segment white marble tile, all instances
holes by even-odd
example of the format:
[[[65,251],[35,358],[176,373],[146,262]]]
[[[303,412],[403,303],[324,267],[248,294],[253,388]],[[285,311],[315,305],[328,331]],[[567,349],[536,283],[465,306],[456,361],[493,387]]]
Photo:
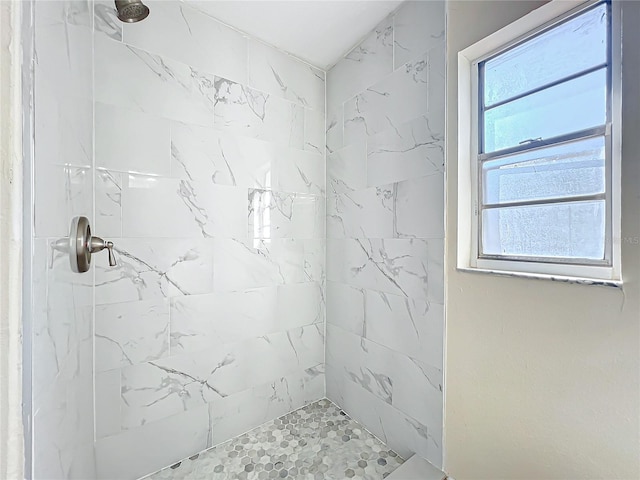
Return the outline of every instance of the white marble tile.
[[[248,237],[253,238],[295,238],[299,239],[310,238],[324,238],[325,210],[325,203],[323,197],[312,195],[284,193],[272,191],[250,189],[248,197],[249,208],[248,225]]]
[[[324,240],[277,239],[267,240],[258,240],[214,239],[214,266],[216,274],[214,278],[214,290],[219,291],[231,291],[268,286],[320,281],[324,278]]]
[[[79,375],[74,365],[69,364],[64,366],[51,388],[46,395],[47,401],[38,406],[34,405],[33,428],[33,477],[52,479],[78,479],[95,478],[95,462],[92,450],[93,438],[93,392],[91,375]],[[90,355],[85,361],[91,362]]]
[[[444,173],[438,173],[434,175],[408,180],[395,184],[395,237],[406,238],[444,238]]]
[[[34,91],[32,108],[35,114],[34,137],[34,202],[33,206],[35,238],[27,238],[33,245],[32,297],[33,319],[31,338],[28,342],[32,359],[31,386],[32,478],[95,478],[95,465],[93,453],[93,392],[92,363],[93,355],[92,276],[71,273],[68,254],[56,241],[68,236],[71,217],[82,213],[92,218],[93,204],[92,60],[90,2],[34,2],[34,26],[30,31],[34,37]]]
[[[286,148],[279,148],[278,152],[276,189],[285,192],[301,193],[319,195],[324,195],[325,191],[325,167],[322,155],[314,152],[304,152],[299,150]]]
[[[428,441],[427,458],[430,463],[438,468],[443,469],[444,467],[444,453],[443,455],[444,447],[443,448],[444,438],[442,428],[439,432],[437,429],[428,429]]]
[[[270,141],[277,144],[302,149],[304,145],[304,108],[288,101],[244,86],[221,77],[215,77],[215,84],[214,122],[217,128],[229,132],[258,139]]]
[[[94,18],[94,32],[97,34],[101,34],[117,41],[122,41],[122,36],[123,24],[117,17],[117,12],[114,3],[108,0],[93,0]]]
[[[227,395],[212,383],[211,376],[223,369],[228,369],[235,359],[230,356],[230,347],[196,353],[192,355],[184,355],[162,359],[152,362],[127,367],[121,370],[121,394],[120,405],[121,415],[120,422],[122,430],[135,429],[189,410],[204,406],[209,402]]]
[[[442,370],[429,366],[398,352],[394,351],[329,324],[327,328],[327,363],[345,375],[347,380],[353,382],[423,425],[441,432],[442,416]]]
[[[313,367],[287,375],[267,384],[260,385],[215,401],[209,404],[212,423],[212,444],[215,445],[248,431],[276,417],[300,407],[324,396],[324,367],[322,363]]]
[[[324,194],[324,164],[321,154],[286,147],[267,142],[218,131],[213,129],[174,122],[171,128],[172,176],[185,179],[208,179],[215,184],[265,189],[275,189],[293,193],[301,193]]]
[[[340,327],[344,330],[363,337],[365,334],[365,301],[364,290],[339,283],[329,281],[327,284],[327,323]]]
[[[372,33],[327,72],[327,103],[333,105],[339,105],[389,74],[393,71],[393,33],[392,18],[387,18],[376,27]]]
[[[357,384],[349,380],[344,372],[340,369],[335,367],[328,362],[326,366],[327,397],[332,401],[339,405],[348,415],[360,423],[370,432],[377,437],[384,443],[388,444],[387,436],[381,412],[388,413],[395,410],[392,406],[377,397]],[[401,452],[396,450],[399,455],[403,456],[405,452]]]
[[[246,432],[270,420],[265,411],[267,406],[262,402],[258,402],[258,392],[265,388],[261,386],[257,386],[227,396],[211,402],[208,405],[211,421],[212,445],[217,445]]]
[[[343,132],[344,126],[343,105],[342,103],[336,104],[331,104],[327,103],[325,126],[326,124],[325,133],[326,150],[329,153],[333,152],[343,146]]]
[[[246,187],[269,188],[274,187],[276,180],[277,161],[282,151],[274,144],[222,132],[209,128],[173,122],[171,128],[172,176],[190,180],[209,180],[214,184]]]
[[[421,299],[415,299],[367,289],[363,301],[358,298],[358,307],[357,312],[364,315],[363,325],[366,317],[366,338],[428,364],[441,369],[443,365],[444,319],[444,306],[436,303],[430,303]],[[343,326],[346,322],[335,323],[338,326],[353,331]],[[330,306],[333,300],[328,292]],[[351,287],[342,287],[341,292],[345,289]]]
[[[35,25],[38,32],[44,27],[52,25],[65,23],[68,25],[91,27],[91,2],[87,0],[51,0],[44,2],[37,2],[35,10]]]
[[[169,303],[167,299],[150,300],[95,306],[95,368],[97,372],[123,367],[161,358],[169,353]]]
[[[428,106],[430,115],[444,117],[445,113],[445,100],[446,82],[445,78],[446,66],[446,43],[443,39],[439,44],[429,51],[428,56],[429,67],[428,80]]]
[[[91,277],[79,275],[71,272],[68,253],[52,249],[53,240],[42,240],[34,241],[33,273],[34,277],[33,292],[33,306],[34,310],[32,346],[33,350],[33,394],[34,410],[48,403],[47,393],[61,375],[62,370],[79,375],[90,375],[91,371],[93,325],[91,304],[92,300]]]
[[[442,370],[432,367],[412,358],[396,353],[394,357],[394,369],[397,373],[393,377],[393,405],[401,411],[434,431],[441,431],[443,404],[443,379]]]
[[[67,23],[61,18],[53,20],[49,18],[39,19],[47,14],[39,15],[42,11],[40,6],[36,9],[35,20],[37,27],[34,37],[34,51],[36,90],[43,81],[51,88],[55,95],[72,99],[90,100],[93,94],[92,69],[92,53],[91,30],[85,22],[91,20],[87,4],[80,2],[76,3],[52,2],[50,7],[66,19],[73,17],[75,23]],[[50,2],[42,2],[47,7]]]
[[[92,218],[93,202],[93,172],[91,168],[53,165],[37,162],[35,169],[35,219],[34,224],[36,237],[64,237],[69,235],[70,222],[74,216],[83,215]]]
[[[444,5],[431,2],[406,2],[393,17],[393,55],[389,56],[386,70],[376,63],[353,65],[353,75],[343,74],[350,67],[344,59],[327,74],[327,188],[331,195],[327,198],[327,395],[402,455],[417,453],[437,463],[442,461],[442,366],[444,282],[443,277],[444,231]]]
[[[31,301],[33,329],[32,336],[33,351],[32,382],[33,390],[32,395],[35,399],[49,388],[59,372],[59,366],[56,358],[57,354],[54,343],[49,340],[50,336],[47,331],[48,325],[47,270],[51,262],[51,254],[48,239],[33,239],[32,278],[32,286]]]
[[[413,455],[402,465],[388,477],[391,480],[446,480],[446,475],[442,471],[438,469],[418,455]]]
[[[304,149],[312,152],[321,153],[324,151],[325,137],[325,121],[324,110],[319,111],[305,108],[304,115]]]
[[[249,190],[248,199],[249,210],[248,217],[248,237],[253,238],[265,239],[278,238],[290,238],[295,236],[296,226],[304,227],[305,217],[301,218],[296,214],[294,219],[294,211],[297,198],[295,194],[252,189]],[[313,227],[310,232],[313,233]]]
[[[122,236],[122,198],[123,174],[102,169],[97,169],[95,181],[95,220],[92,226],[92,230],[101,236],[106,238]]]
[[[50,84],[48,73],[43,72],[36,67],[35,91],[38,95],[37,106],[34,110],[34,118],[35,122],[34,135],[37,140],[34,144],[35,166],[41,166],[48,164],[89,167],[93,164],[93,105],[91,99],[75,98],[70,94],[56,92],[56,86]]]
[[[286,279],[281,267],[274,243],[281,243],[281,241],[245,241],[230,239],[214,239],[214,248],[215,270],[214,287],[216,291],[233,291],[259,287],[272,286],[285,283]],[[302,258],[303,250],[298,248],[299,258]]]
[[[329,238],[440,238],[444,236],[444,182],[443,173],[430,176],[408,180],[399,183],[379,186],[337,195],[330,195],[327,200],[327,230]]]
[[[327,363],[327,394],[328,398],[338,403],[344,410],[348,414],[384,442],[401,456],[406,458],[415,453],[429,459],[432,463],[437,464],[434,460],[440,447],[430,435],[427,427],[348,379],[345,375],[331,365]]]
[[[266,413],[267,419],[272,419],[313,402],[325,396],[324,381],[324,364],[319,364],[280,378],[268,385],[264,385],[256,388],[253,393],[259,399],[261,410]]]
[[[120,421],[121,372],[117,369],[95,373],[95,435],[97,439],[116,434],[121,433]]]
[[[429,290],[428,301],[434,303],[444,305],[444,284],[444,252],[445,254],[444,239],[428,239],[428,272]]]
[[[417,117],[427,112],[427,97],[428,93],[427,82],[428,64],[426,56],[407,64],[384,79],[345,103],[344,108],[344,141],[345,145],[386,130],[396,128],[401,124]]]
[[[288,398],[289,402],[284,402],[278,406],[278,410],[286,408],[290,411],[294,410],[302,406],[326,397],[325,380],[325,366],[323,362],[305,369],[300,373],[295,373],[280,379],[280,384],[282,385],[285,398]],[[274,411],[271,418],[275,418],[279,415]],[[276,402],[270,402],[272,406]]]
[[[400,125],[395,129],[390,129],[368,138],[367,143],[366,177],[368,186],[384,185],[389,183],[412,179],[444,171],[444,115],[429,115],[420,117]]]
[[[296,58],[259,41],[249,39],[249,77],[248,86],[261,91],[281,97],[306,107],[310,107],[320,111],[324,111],[325,76],[324,72],[301,61]]]
[[[356,190],[361,190],[367,187],[367,160],[366,151],[367,147],[365,142],[357,142],[327,155],[327,179],[329,192],[333,194],[340,194],[352,192]]]
[[[328,279],[357,287],[372,289],[405,296],[443,303],[440,299],[442,291],[442,240],[436,239],[428,240],[414,239],[327,239],[327,257],[332,259],[328,266]]]
[[[313,239],[309,240],[303,240],[304,247],[303,266],[303,278],[304,282],[319,282],[324,283],[326,274],[325,270],[326,256],[326,239],[319,240],[317,239]]]
[[[94,39],[95,57],[95,98],[98,102],[130,109],[149,114],[200,125],[211,126],[213,122],[213,76],[173,60],[161,57],[115,41],[102,35],[96,35]]]
[[[106,255],[94,257],[96,282],[95,299],[97,305],[140,300],[159,299],[174,296],[208,293],[212,291],[213,279],[213,269],[212,244],[211,240],[185,239],[158,239],[122,238],[115,241],[115,252],[118,264],[114,267],[108,267]]]
[[[247,236],[247,190],[242,188],[213,185],[206,181],[194,181],[129,174],[125,179],[122,195],[122,228],[124,237],[202,237],[206,238],[215,236],[243,238]]]
[[[327,331],[326,362],[344,373],[349,381],[356,383],[387,403],[392,404],[395,399],[395,383],[400,375],[397,366],[398,361],[393,351],[333,325],[328,323]]]
[[[194,352],[237,342],[249,338],[276,332],[283,329],[276,315],[278,291],[276,286],[250,290],[233,292],[218,292],[202,295],[192,295],[171,299],[171,355]]]
[[[208,407],[204,405],[199,407],[165,419],[147,424],[139,428],[126,431],[121,434],[98,439],[95,444],[97,471],[97,478],[107,480],[119,479],[124,480],[133,480],[172,464],[209,447],[209,437],[210,425]]]
[[[299,370],[313,367],[323,361],[324,347],[324,336],[321,324],[272,334],[191,354],[172,357],[122,369],[122,398],[121,407],[123,428],[133,428],[228,396],[254,386],[266,383]]]
[[[345,403],[344,397],[346,392],[345,382],[346,382],[345,376],[340,368],[327,363],[326,362],[325,367],[326,397],[342,408]],[[382,439],[382,436],[376,434],[370,426],[365,427],[381,439]]]
[[[163,56],[174,59],[208,73],[223,76],[244,83],[247,78],[247,39],[239,32],[181,2],[156,1],[152,0],[148,3],[151,13],[144,22],[123,25],[123,38],[125,43]]]
[[[160,117],[96,102],[95,109],[95,161],[97,167],[125,172],[141,173],[163,175],[170,175],[170,152],[169,121]]]
[[[327,199],[327,230],[328,238],[389,238],[394,237],[396,199],[397,195],[397,184],[383,186],[336,195],[330,195]]]
[[[383,442],[389,444],[380,411],[384,411],[388,412],[392,411],[393,407],[361,387],[355,383],[348,380],[342,372],[333,373],[333,369],[327,364],[327,378],[336,375],[340,377],[339,379],[333,379],[329,382],[339,386],[339,394],[328,395],[330,400],[339,395],[341,401],[340,406],[346,413],[360,423]],[[403,452],[397,451],[399,455],[403,456]]]
[[[318,324],[323,325],[324,320],[325,298],[323,289],[321,284],[317,282],[312,282],[308,283],[303,283],[277,286],[277,300],[276,319],[278,328],[282,330],[305,326],[311,324]]]
[[[246,432],[270,420],[267,415],[268,402],[259,401],[258,393],[265,389],[261,386],[257,386],[208,403],[211,421],[212,445],[217,445]],[[276,384],[267,384],[271,387]]]
[[[415,59],[443,41],[445,37],[445,1],[406,1],[394,16],[394,68],[398,68],[404,64]]]
[[[428,427],[419,422],[395,408],[384,403],[373,401],[374,414],[380,418],[379,422],[384,430],[387,445],[405,458],[413,453],[415,453],[427,458],[434,463],[434,457],[432,453],[437,446],[436,442],[429,432]]]

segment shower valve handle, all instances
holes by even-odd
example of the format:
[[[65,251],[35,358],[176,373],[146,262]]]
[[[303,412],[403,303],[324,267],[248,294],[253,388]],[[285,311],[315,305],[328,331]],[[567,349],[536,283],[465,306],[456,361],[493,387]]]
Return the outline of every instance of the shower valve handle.
[[[116,266],[117,264],[113,250],[114,244],[110,241],[106,241],[99,237],[91,236],[89,243],[89,250],[92,254],[100,251],[106,248],[108,251],[108,258],[109,266]]]
[[[71,223],[70,235],[68,241],[69,249],[70,265],[73,272],[80,273],[87,272],[90,267],[92,254],[107,249],[109,266],[113,267],[117,265],[116,259],[114,253],[114,243],[92,235],[88,218],[83,216],[78,216],[73,219]],[[63,244],[62,239],[59,243]]]

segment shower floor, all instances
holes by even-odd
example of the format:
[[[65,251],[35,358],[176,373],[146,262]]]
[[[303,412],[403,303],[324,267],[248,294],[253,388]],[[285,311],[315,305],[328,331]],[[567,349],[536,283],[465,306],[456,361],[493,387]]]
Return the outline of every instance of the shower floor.
[[[385,478],[404,462],[398,455],[343,412],[329,400],[323,399],[280,417],[242,435],[149,476],[145,480],[177,479],[246,480],[258,479],[335,480],[348,478],[374,480]]]

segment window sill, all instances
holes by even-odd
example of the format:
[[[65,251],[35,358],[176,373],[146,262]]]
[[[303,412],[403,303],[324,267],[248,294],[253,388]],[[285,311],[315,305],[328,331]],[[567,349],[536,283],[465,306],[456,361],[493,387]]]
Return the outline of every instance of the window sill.
[[[462,267],[457,267],[457,271],[480,274],[487,274],[506,277],[533,279],[542,280],[547,280],[564,283],[607,287],[622,288],[623,284],[623,280],[610,280],[558,275],[544,274],[540,273],[520,272],[482,268]]]

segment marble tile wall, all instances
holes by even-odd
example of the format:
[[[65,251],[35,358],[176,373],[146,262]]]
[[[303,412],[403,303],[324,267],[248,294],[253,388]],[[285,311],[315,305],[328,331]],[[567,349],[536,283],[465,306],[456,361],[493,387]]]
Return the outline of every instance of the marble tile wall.
[[[325,122],[325,73],[223,25],[190,5],[175,1],[148,2],[154,14],[138,25],[117,22],[110,0],[36,2],[35,56],[34,355],[34,478],[138,478],[320,398],[326,394],[402,455],[414,452],[441,466],[442,420],[444,89],[444,5],[440,2],[408,2],[327,73]],[[65,255],[51,246],[66,233],[71,217],[82,214],[90,217],[94,232],[115,242],[119,266],[107,268],[105,255],[96,255],[92,274],[71,275]]]
[[[115,241],[119,265],[112,269],[98,259],[95,274],[95,321],[96,457],[98,478],[138,478],[242,433],[280,415],[324,396],[325,163],[323,150],[325,73],[231,28],[179,1],[150,1],[151,16],[138,24],[120,24],[106,2],[95,3],[95,231]]]
[[[393,15],[381,22],[376,29],[327,73],[327,292],[326,382],[328,396],[402,456],[417,453],[438,467],[442,465],[444,286],[444,113],[445,2],[408,1]]]
[[[34,478],[139,478],[325,396],[324,363],[325,311],[325,170],[324,137],[325,73],[233,29],[180,1],[148,1],[152,13],[143,23],[123,24],[116,19],[112,0],[36,1],[35,103],[34,374]],[[106,254],[96,254],[90,274],[71,274],[66,254],[51,247],[55,240],[67,235],[71,217],[82,214],[90,218],[93,233],[115,242],[118,266],[108,268]]]
[[[34,200],[31,215],[33,219],[31,307],[32,337],[24,342],[31,347],[32,383],[32,451],[30,455],[32,477],[38,479],[95,478],[95,463],[93,447],[93,284],[91,276],[79,276],[71,273],[67,254],[53,248],[57,239],[67,235],[70,219],[76,215],[93,216],[93,132],[92,17],[89,2],[50,2],[33,3],[33,77],[32,82],[34,126],[33,190]]]

